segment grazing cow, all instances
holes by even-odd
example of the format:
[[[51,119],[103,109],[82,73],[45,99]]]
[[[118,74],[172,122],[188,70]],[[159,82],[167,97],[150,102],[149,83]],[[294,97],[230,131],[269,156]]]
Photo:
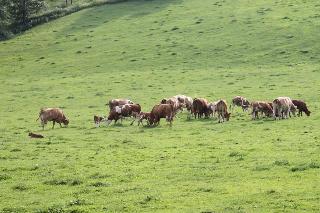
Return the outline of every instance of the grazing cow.
[[[227,108],[227,104],[225,100],[219,100],[216,105],[216,111],[218,115],[218,120],[219,118],[218,122],[220,123],[226,121],[224,120],[229,121],[229,120],[231,113],[228,112]]]
[[[254,119],[259,118],[258,113],[265,114],[265,116],[269,117],[273,117],[273,110],[269,103],[262,101],[254,101],[253,103],[252,101],[250,105],[252,109],[252,119]]]
[[[60,125],[60,127],[62,127],[61,124],[62,122],[66,127],[69,123],[69,121],[66,117],[63,112],[60,108],[42,108],[41,110],[40,108],[39,116],[37,120],[40,118],[42,127],[44,130],[44,125],[46,125],[48,121],[52,121],[53,123],[52,129],[54,129],[55,122],[59,123]]]
[[[206,99],[202,98],[195,98],[193,102],[192,109],[193,113],[195,118],[197,118],[198,115],[198,118],[201,118],[204,114],[206,118],[208,117],[210,112],[209,113],[208,101]]]
[[[274,100],[273,101],[273,115],[274,119],[277,119],[277,116],[280,120],[280,118],[285,119],[289,118],[290,114],[291,111],[295,117],[296,108],[292,102],[291,98],[287,97],[279,97]]]
[[[250,106],[250,102],[244,97],[240,96],[236,96],[232,99],[232,103],[230,105],[230,111],[231,109],[233,110],[235,106],[238,106],[242,108],[244,110],[242,111],[247,111]]]
[[[37,134],[30,132],[28,135],[32,138],[43,138],[45,137],[39,134]]]
[[[121,106],[127,104],[134,104],[131,100],[125,99],[114,99],[110,100],[108,104],[105,105],[109,105],[110,111],[116,106]]]
[[[309,111],[305,102],[301,100],[292,100],[292,103],[297,107],[298,111],[298,116],[302,116],[302,112],[303,112],[308,116],[310,116],[311,112]]]
[[[124,104],[126,105],[119,106],[115,106],[110,112],[108,117],[106,121],[107,127],[114,119],[115,123],[116,123],[120,118],[122,122],[122,118],[127,117],[131,117],[135,118],[141,111],[141,106],[138,104]]]
[[[96,127],[100,127],[100,123],[106,120],[106,118],[105,117],[101,117],[96,115],[94,115],[94,122]]]
[[[174,115],[175,115],[180,111],[181,113],[183,105],[183,104],[179,102],[177,98],[173,97],[172,98],[166,99],[162,99],[161,104],[169,104],[173,106],[174,111]]]
[[[170,122],[170,126],[172,126],[172,123],[174,115],[174,109],[173,105],[169,104],[157,104],[159,105],[155,105],[150,113],[149,120],[150,125],[159,125],[161,117],[162,118],[166,118],[167,121]]]

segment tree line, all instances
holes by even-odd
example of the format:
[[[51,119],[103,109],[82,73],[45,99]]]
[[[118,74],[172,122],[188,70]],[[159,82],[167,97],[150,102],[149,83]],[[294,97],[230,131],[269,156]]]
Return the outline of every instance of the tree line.
[[[42,10],[46,8],[46,4],[45,0],[0,0],[0,40],[7,38],[11,32],[16,33],[20,32],[31,27],[30,24],[30,18],[38,14]],[[61,0],[61,2],[64,2],[66,6],[72,5],[74,1],[70,0]]]

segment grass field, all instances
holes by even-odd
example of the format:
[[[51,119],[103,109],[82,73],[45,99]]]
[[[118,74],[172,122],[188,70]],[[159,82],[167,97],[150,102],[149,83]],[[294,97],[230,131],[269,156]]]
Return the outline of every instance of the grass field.
[[[320,55],[320,3],[315,0],[264,1],[226,0],[173,0],[141,1],[107,5],[81,11],[35,28],[11,40],[0,43],[0,116],[0,212],[319,212],[320,208],[320,133],[319,129]],[[229,102],[235,95],[242,95],[251,100],[272,100],[280,95],[306,100],[312,116],[278,121],[267,119],[252,121],[249,115],[237,108],[229,122],[218,124],[217,119],[187,120],[187,113],[180,114],[171,127],[164,121],[156,128],[130,126],[129,121],[107,127],[94,128],[92,118],[94,114],[106,115],[108,111],[104,104],[112,98],[129,98],[142,105],[143,111],[148,111],[163,98],[182,93],[194,97],[204,97],[211,101],[223,98]],[[70,120],[70,127],[51,129],[51,123],[42,131],[36,120],[40,107],[62,107]],[[43,134],[46,138],[38,140],[29,139],[27,135],[29,131]]]

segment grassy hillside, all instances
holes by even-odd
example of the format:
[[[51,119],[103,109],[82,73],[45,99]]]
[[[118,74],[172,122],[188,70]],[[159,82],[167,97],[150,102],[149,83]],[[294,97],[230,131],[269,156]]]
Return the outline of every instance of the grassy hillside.
[[[0,212],[206,212],[318,212],[320,207],[319,169],[320,165],[319,132],[319,115],[320,43],[320,4],[316,1],[247,1],[177,0],[145,1],[141,0],[114,5],[107,5],[82,11],[35,28],[16,38],[0,43],[0,89],[1,93],[0,112]],[[181,113],[170,128],[163,120],[158,128],[130,126],[128,121],[108,127],[94,128],[92,118],[94,114],[106,115],[108,111],[104,105],[110,98],[127,97],[142,105],[143,111],[148,111],[163,98],[181,93],[194,97],[204,97],[211,101],[223,98],[229,102],[234,95],[242,95],[251,100],[271,100],[279,96],[288,96],[305,100],[312,112],[311,116],[278,121],[267,119],[252,121],[249,115],[237,109],[228,123],[218,124],[217,119],[192,120],[188,122],[186,113]],[[51,130],[50,123],[43,132],[36,120],[40,108],[46,106],[62,107],[70,120],[70,127]],[[40,140],[28,139],[28,131],[44,134],[45,138]]]

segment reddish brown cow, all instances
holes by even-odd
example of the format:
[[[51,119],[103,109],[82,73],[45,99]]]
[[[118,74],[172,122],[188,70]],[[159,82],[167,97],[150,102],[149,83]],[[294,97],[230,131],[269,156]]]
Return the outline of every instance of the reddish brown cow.
[[[149,117],[149,121],[150,125],[159,125],[161,117],[162,118],[166,118],[167,121],[170,122],[170,127],[172,124],[172,123],[174,115],[174,109],[173,105],[169,104],[157,104],[159,105],[155,105],[152,110]]]
[[[227,108],[227,104],[225,100],[219,100],[216,105],[216,111],[218,115],[219,120],[217,121],[220,123],[226,121],[224,120],[229,121],[229,120],[231,113],[228,112]]]
[[[273,111],[272,108],[269,103],[262,101],[253,101],[255,102],[251,102],[252,112],[252,119],[254,119],[259,118],[258,113],[265,114],[265,116],[270,117],[274,116],[273,115]]]
[[[311,112],[309,111],[305,102],[301,100],[292,100],[292,103],[297,107],[298,111],[298,116],[302,116],[302,112],[303,112],[308,116],[310,116]]]
[[[44,130],[44,125],[46,125],[48,121],[52,121],[53,123],[52,129],[54,129],[55,122],[59,123],[60,127],[62,127],[61,124],[62,122],[66,127],[69,123],[69,121],[66,117],[63,112],[60,108],[42,108],[41,110],[40,108],[39,116],[37,120],[40,118],[42,127]]]
[[[109,105],[110,111],[115,107],[117,106],[121,106],[127,104],[134,104],[131,100],[127,99],[114,99],[110,100],[108,104],[105,105]]]
[[[236,96],[232,99],[232,103],[230,105],[230,109],[234,109],[235,105],[236,106],[242,107],[243,111],[247,111],[250,106],[250,102],[244,97],[240,96]]]
[[[198,115],[198,118],[201,118],[204,114],[206,118],[207,117],[209,116],[209,112],[208,101],[206,99],[202,98],[195,98],[193,102],[192,109],[193,113],[195,118],[197,118]]]

